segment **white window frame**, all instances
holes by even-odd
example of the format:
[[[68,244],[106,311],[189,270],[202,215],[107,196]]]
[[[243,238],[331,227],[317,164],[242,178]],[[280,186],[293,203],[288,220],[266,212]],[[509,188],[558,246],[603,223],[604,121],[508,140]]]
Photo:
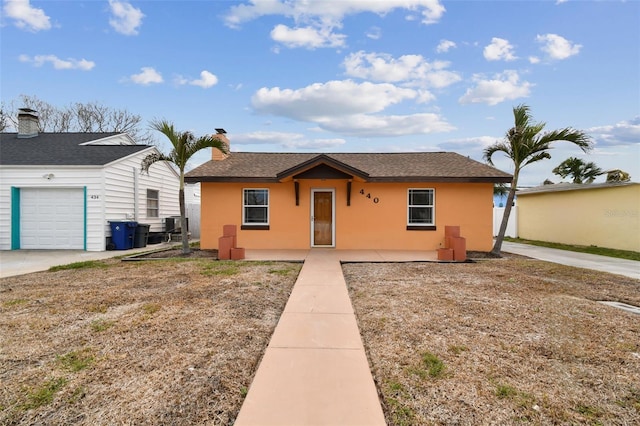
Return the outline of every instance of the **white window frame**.
[[[434,188],[409,188],[407,192],[407,226],[412,227],[431,227],[435,226],[436,221],[435,214],[436,195],[435,192],[436,192]],[[411,217],[410,212],[412,207],[418,208],[422,208],[426,207],[431,209],[432,214],[431,215],[432,220],[431,223],[411,223]],[[411,200],[411,191],[431,191],[432,195],[432,205],[414,205],[410,204]]]
[[[269,188],[243,188],[242,195],[242,225],[250,227],[253,226],[270,226],[270,193]],[[245,213],[247,208],[251,208],[252,207],[257,207],[262,208],[266,207],[267,213],[266,222],[246,222],[246,217]],[[245,204],[245,196],[247,191],[266,191],[266,195],[267,201],[266,205],[249,205]]]
[[[146,217],[151,218],[160,218],[160,191],[156,189],[147,188],[146,193]],[[154,198],[150,197],[150,191],[154,191],[158,198]],[[154,200],[156,203],[156,207],[150,207],[150,200]],[[155,210],[155,215],[149,213]]]

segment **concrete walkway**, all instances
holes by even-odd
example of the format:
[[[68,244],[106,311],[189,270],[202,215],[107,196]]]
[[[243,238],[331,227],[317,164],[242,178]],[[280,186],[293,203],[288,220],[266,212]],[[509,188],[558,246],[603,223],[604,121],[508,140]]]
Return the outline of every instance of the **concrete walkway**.
[[[341,268],[340,260],[361,261],[418,260],[435,260],[436,252],[340,251],[325,249],[314,249],[306,252],[305,262],[256,374],[235,424],[239,426],[258,425],[359,425],[367,426],[385,425],[385,421]],[[252,257],[259,257],[259,253],[252,252]]]
[[[560,264],[577,267],[601,271],[625,276],[637,279],[640,279],[640,262],[636,261],[589,254],[549,248],[517,243],[507,242],[505,241],[502,246],[502,251],[521,255],[537,259]]]

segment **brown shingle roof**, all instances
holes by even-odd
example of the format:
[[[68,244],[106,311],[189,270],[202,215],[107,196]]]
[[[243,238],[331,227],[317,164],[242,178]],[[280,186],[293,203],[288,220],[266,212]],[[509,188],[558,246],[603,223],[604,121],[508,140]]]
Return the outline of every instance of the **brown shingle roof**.
[[[394,182],[398,181],[413,182],[511,182],[511,175],[494,168],[453,152],[389,153],[332,153],[328,154],[308,153],[271,153],[233,152],[227,159],[220,161],[209,161],[186,174],[186,182],[219,182],[230,181],[277,182],[284,172],[291,170],[306,162],[312,162],[317,156],[321,163],[323,158],[336,161],[357,170],[359,176],[367,176],[366,180],[372,182]]]

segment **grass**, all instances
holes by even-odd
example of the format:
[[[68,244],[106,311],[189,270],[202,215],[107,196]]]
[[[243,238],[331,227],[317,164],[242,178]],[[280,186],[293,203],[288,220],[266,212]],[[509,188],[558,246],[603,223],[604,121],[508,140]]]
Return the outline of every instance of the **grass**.
[[[27,397],[28,401],[21,407],[26,410],[34,409],[52,402],[55,395],[67,382],[67,379],[60,377],[58,378],[52,378],[43,383],[41,386],[28,392]]]
[[[101,332],[106,330],[114,325],[114,321],[109,321],[102,319],[98,319],[91,322],[91,329],[95,332]]]
[[[517,238],[505,237],[505,241],[532,245],[577,252],[586,253],[604,256],[631,260],[640,261],[640,252],[614,249],[595,246],[582,246],[565,244]]]
[[[53,266],[49,268],[49,272],[54,272],[66,270],[73,270],[91,268],[108,268],[109,264],[100,261],[92,260],[87,261],[77,262],[73,263],[64,265]]]
[[[511,398],[512,397],[518,394],[517,390],[513,387],[508,385],[498,385],[495,392],[497,397],[501,399]]]
[[[420,366],[410,368],[410,372],[416,374],[424,379],[428,376],[432,378],[437,378],[443,375],[446,367],[443,361],[439,359],[437,355],[427,351],[422,353],[421,358],[421,362]]]
[[[22,299],[18,298],[20,299],[15,299],[9,300],[3,303],[3,306],[8,307],[17,306],[22,305],[28,303],[28,300],[26,299]]]
[[[62,367],[67,370],[73,372],[77,372],[82,370],[90,366],[94,361],[94,357],[87,348],[83,350],[70,352],[64,355],[57,356],[57,360]]]

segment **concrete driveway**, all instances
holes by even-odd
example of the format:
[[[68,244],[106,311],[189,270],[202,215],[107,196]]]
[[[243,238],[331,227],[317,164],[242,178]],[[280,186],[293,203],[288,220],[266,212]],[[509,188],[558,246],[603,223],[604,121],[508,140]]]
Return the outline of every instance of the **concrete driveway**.
[[[640,279],[640,261],[622,259],[604,256],[569,251],[509,242],[504,242],[502,246],[502,251],[560,264],[588,269],[596,270],[625,276],[637,279]]]
[[[53,266],[63,265],[78,262],[103,259],[165,248],[171,246],[167,243],[148,245],[146,248],[138,248],[127,250],[121,250],[98,252],[90,252],[79,250],[6,250],[0,251],[0,278],[47,270]]]

